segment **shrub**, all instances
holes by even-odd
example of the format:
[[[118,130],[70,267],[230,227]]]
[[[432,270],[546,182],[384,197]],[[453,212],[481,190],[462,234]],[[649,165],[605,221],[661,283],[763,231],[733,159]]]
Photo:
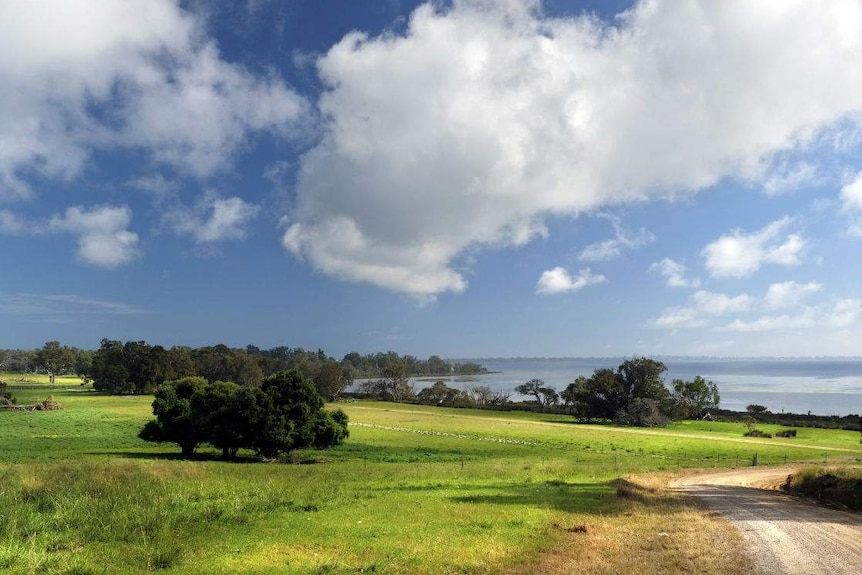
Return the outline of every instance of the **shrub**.
[[[832,502],[856,511],[862,510],[862,477],[858,470],[836,469],[827,471],[819,468],[806,468],[794,475],[788,476],[787,481],[782,485],[782,489],[789,492],[799,494],[819,500]]]
[[[787,438],[796,437],[797,435],[797,430],[795,429],[788,429],[786,430],[782,430],[778,432],[775,433],[775,437],[780,437]]]
[[[15,399],[9,391],[7,391],[7,385],[4,381],[0,381],[0,405],[11,405],[15,403]]]
[[[746,437],[755,437],[768,438],[772,438],[772,434],[767,433],[762,431],[758,429],[752,429],[743,434]]]

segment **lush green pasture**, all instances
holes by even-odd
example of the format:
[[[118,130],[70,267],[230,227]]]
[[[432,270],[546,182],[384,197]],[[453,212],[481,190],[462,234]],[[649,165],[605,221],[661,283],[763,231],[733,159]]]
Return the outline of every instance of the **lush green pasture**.
[[[7,378],[20,404],[52,394],[65,408],[55,412],[0,412],[0,570],[11,573],[143,573],[156,570],[171,573],[495,573],[518,569],[524,572],[550,548],[571,549],[585,572],[615,572],[629,558],[634,562],[651,561],[642,573],[682,570],[693,572],[732,572],[726,559],[733,550],[733,535],[724,535],[716,542],[708,519],[682,515],[682,509],[640,497],[617,497],[616,477],[682,468],[735,465],[737,455],[744,464],[757,452],[761,462],[822,461],[825,447],[831,462],[862,457],[857,433],[814,430],[825,435],[800,436],[794,440],[742,440],[743,426],[707,423],[683,424],[657,431],[574,425],[566,417],[444,409],[370,402],[341,403],[351,419],[351,438],[335,450],[295,452],[296,464],[217,462],[215,451],[204,450],[196,461],[179,460],[177,447],[147,444],[135,436],[150,414],[151,397],[106,397],[78,386],[20,387]],[[661,531],[689,545],[698,537],[705,537],[702,548],[684,553],[656,535]],[[567,572],[581,572],[566,563]]]

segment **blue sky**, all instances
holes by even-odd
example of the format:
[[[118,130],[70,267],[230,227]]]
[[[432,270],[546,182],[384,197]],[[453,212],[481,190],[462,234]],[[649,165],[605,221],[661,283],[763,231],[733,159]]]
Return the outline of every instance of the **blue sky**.
[[[50,340],[92,349],[104,338],[168,344],[324,348],[329,354],[394,350],[424,357],[686,355],[735,356],[862,355],[862,4],[857,0],[818,2],[593,2],[490,0],[443,2],[254,1],[227,3],[104,0],[57,2],[0,3],[0,348],[35,348]]]

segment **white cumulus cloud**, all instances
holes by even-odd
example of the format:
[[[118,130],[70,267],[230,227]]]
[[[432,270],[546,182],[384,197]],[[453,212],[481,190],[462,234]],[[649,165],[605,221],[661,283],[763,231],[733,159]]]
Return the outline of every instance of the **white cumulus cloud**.
[[[718,317],[723,315],[744,312],[752,308],[756,300],[747,294],[741,294],[733,297],[722,294],[699,290],[690,297],[687,306],[671,307],[665,309],[660,317],[655,320],[655,325],[666,328],[699,327],[707,324],[710,318]]]
[[[548,232],[542,222],[548,214],[572,214],[651,198],[690,194],[730,177],[757,178],[774,153],[804,148],[824,131],[862,110],[862,7],[856,0],[833,0],[826,11],[817,3],[643,1],[609,25],[593,17],[555,18],[544,16],[539,2],[457,0],[450,6],[432,2],[415,9],[404,32],[372,37],[357,31],[348,35],[317,60],[318,72],[326,88],[318,103],[324,130],[320,142],[303,156],[298,175],[295,205],[288,215],[284,246],[319,270],[343,279],[366,282],[422,297],[463,290],[467,283],[453,263],[468,249],[525,243]],[[716,249],[714,272],[745,275],[768,259],[786,264],[796,260],[804,240],[795,235],[751,258],[742,238],[731,236]],[[596,246],[595,255],[611,256],[618,245]],[[786,185],[806,174],[788,167]]]
[[[789,308],[796,307],[802,304],[807,295],[818,291],[823,287],[821,283],[813,282],[802,284],[791,281],[776,283],[769,286],[765,297],[765,301],[767,308],[772,309]]]
[[[296,127],[307,107],[304,101],[278,78],[257,78],[241,67],[224,61],[196,17],[180,8],[175,0],[150,0],[132,3],[121,0],[78,0],[70,1],[33,0],[0,3],[0,149],[0,199],[33,195],[21,172],[32,170],[52,178],[73,178],[79,175],[93,151],[119,147],[143,152],[145,158],[174,166],[193,176],[207,176],[229,163],[252,131],[265,130],[284,135]]]
[[[862,237],[862,172],[860,172],[853,181],[842,187],[840,194],[842,209],[850,218],[849,235],[857,237]]]
[[[686,278],[686,266],[669,258],[664,258],[662,261],[651,263],[650,270],[658,273],[664,277],[666,281],[666,285],[670,287],[688,287],[695,288],[700,286],[700,282],[698,278],[690,279]]]
[[[50,231],[70,233],[75,236],[78,244],[77,255],[82,261],[97,266],[111,268],[130,262],[139,255],[138,236],[127,229],[131,221],[131,210],[124,206],[111,206],[105,205],[89,209],[78,206],[69,207],[62,216],[57,214],[47,223]]]
[[[251,220],[259,214],[259,206],[246,202],[237,196],[224,199],[212,194],[205,194],[192,209],[179,205],[167,211],[161,220],[177,234],[192,236],[197,243],[207,243],[228,240],[240,240],[246,237],[246,229]]]
[[[579,261],[605,261],[619,257],[624,249],[631,249],[647,245],[655,240],[655,235],[643,228],[634,233],[627,231],[623,226],[619,217],[611,215],[604,215],[605,218],[610,219],[614,228],[615,237],[610,239],[588,245],[578,255]]]
[[[537,283],[536,289],[536,293],[541,294],[556,294],[579,290],[590,285],[602,283],[606,281],[605,275],[597,274],[593,274],[589,268],[580,270],[574,278],[565,268],[559,266],[543,272]]]
[[[786,217],[770,223],[763,228],[751,234],[746,234],[739,230],[735,230],[729,235],[722,236],[717,240],[707,245],[702,252],[707,270],[714,277],[744,277],[756,272],[765,262],[787,266],[801,264],[801,252],[807,241],[798,234],[784,232],[794,223],[791,218]]]
[[[743,332],[755,332],[796,330],[802,328],[824,328],[839,329],[846,328],[858,323],[862,313],[862,300],[849,298],[840,300],[830,305],[810,306],[792,314],[772,315],[765,315],[750,321],[738,319],[732,322],[727,326],[728,330]]]

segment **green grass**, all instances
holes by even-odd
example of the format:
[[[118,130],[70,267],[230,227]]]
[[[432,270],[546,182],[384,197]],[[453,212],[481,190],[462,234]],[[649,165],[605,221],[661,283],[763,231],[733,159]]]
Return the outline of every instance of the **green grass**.
[[[4,377],[21,404],[52,394],[65,408],[55,412],[0,412],[0,570],[10,573],[287,573],[499,573],[533,560],[543,551],[565,543],[571,526],[588,525],[592,534],[616,533],[644,512],[652,525],[666,525],[658,508],[635,509],[640,503],[616,497],[615,477],[690,467],[730,466],[758,454],[761,463],[781,463],[785,459],[818,463],[828,447],[830,463],[862,457],[857,433],[802,429],[794,440],[742,440],[742,424],[680,423],[662,431],[574,425],[568,417],[512,412],[500,413],[366,402],[339,404],[351,416],[351,436],[344,445],[325,451],[303,450],[292,455],[310,465],[250,463],[227,463],[215,460],[216,451],[204,449],[196,461],[179,460],[177,447],[147,444],[135,436],[150,415],[152,397],[108,397],[76,385],[15,382]]]

